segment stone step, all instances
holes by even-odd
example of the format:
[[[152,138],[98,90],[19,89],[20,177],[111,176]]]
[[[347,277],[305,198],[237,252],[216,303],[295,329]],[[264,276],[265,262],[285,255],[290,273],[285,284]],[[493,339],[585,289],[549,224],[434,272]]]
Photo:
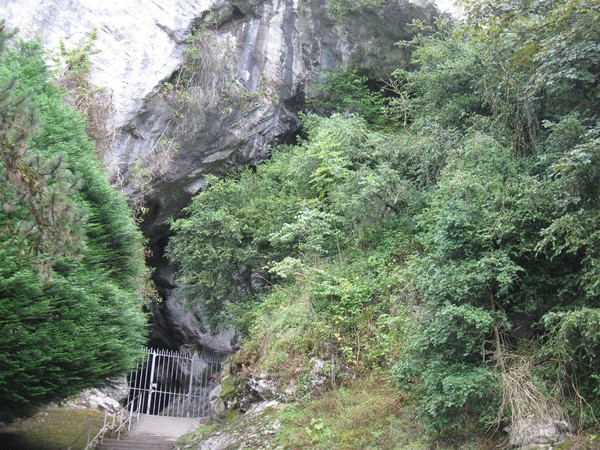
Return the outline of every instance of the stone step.
[[[132,427],[128,434],[129,436],[146,435],[172,437],[177,438],[194,430],[202,424],[202,420],[195,418],[178,418],[158,416],[151,416],[141,415],[139,421],[132,423]]]
[[[155,440],[151,442],[146,441],[128,440],[105,439],[103,443],[97,447],[97,450],[171,450],[173,447],[176,441],[170,440]]]
[[[127,445],[119,444],[102,444],[95,449],[100,450],[172,450],[174,446],[173,443],[161,445],[154,445],[150,446],[143,444],[131,443]]]
[[[140,442],[151,443],[160,441],[169,442],[176,442],[178,439],[171,437],[149,436],[126,436],[121,437],[120,439],[113,438],[109,438],[109,440],[113,441],[136,442]],[[107,440],[105,437],[105,441]]]
[[[148,442],[157,441],[176,441],[178,437],[169,436],[151,435],[121,435],[118,439],[116,436],[110,437],[105,437],[105,439],[117,440],[134,441],[132,440],[139,441],[144,441]]]

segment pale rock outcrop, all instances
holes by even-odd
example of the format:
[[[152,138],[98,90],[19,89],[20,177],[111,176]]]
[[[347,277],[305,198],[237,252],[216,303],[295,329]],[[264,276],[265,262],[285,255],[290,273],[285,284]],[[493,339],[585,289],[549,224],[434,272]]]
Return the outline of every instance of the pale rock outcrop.
[[[97,388],[86,389],[76,396],[71,398],[67,401],[65,406],[72,408],[94,409],[102,411],[116,412],[121,409],[129,394],[129,389],[127,380],[125,377],[113,380],[107,380],[105,385]]]
[[[508,433],[508,443],[511,448],[530,449],[537,449],[549,447],[562,441],[571,435],[571,426],[565,419],[555,419],[547,418],[543,421],[538,420],[534,417],[522,419],[511,425],[504,430]]]
[[[188,344],[198,344],[217,353],[231,353],[239,347],[239,338],[234,331],[228,330],[213,332],[202,324],[202,307],[200,303],[189,306],[186,298],[182,293],[182,287],[174,288],[174,293],[169,293],[169,300],[152,306],[152,310],[155,321],[150,337],[152,346],[166,346],[172,348],[180,348]]]
[[[117,126],[122,127],[137,116],[146,98],[154,93],[160,86],[181,64],[181,44],[187,35],[194,19],[212,6],[209,0],[11,0],[0,0],[0,15],[10,27],[18,27],[20,38],[40,38],[50,54],[58,56],[61,41],[69,50],[81,43],[92,30],[97,30],[96,50],[92,56],[93,70],[91,74],[91,83],[111,90],[115,108]]]
[[[181,450],[192,447],[201,450],[220,450],[236,448],[263,449],[280,448],[275,440],[275,436],[281,425],[278,415],[283,411],[279,402],[273,400],[254,404],[246,413],[234,420],[216,422],[214,431],[205,436],[190,436],[187,446],[183,445],[175,445],[174,450]]]

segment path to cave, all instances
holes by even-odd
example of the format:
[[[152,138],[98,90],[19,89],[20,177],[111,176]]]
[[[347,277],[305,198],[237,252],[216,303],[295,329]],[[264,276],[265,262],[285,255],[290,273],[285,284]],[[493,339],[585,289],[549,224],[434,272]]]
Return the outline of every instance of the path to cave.
[[[128,449],[145,450],[170,450],[174,445],[178,438],[193,431],[207,420],[196,418],[189,418],[141,415],[139,421],[132,424],[131,430],[123,437],[119,440],[115,439],[104,439],[103,443],[96,450],[124,450]]]
[[[221,366],[221,357],[217,355],[198,354],[194,351],[188,352],[163,349],[143,348],[137,366],[128,377],[129,387],[129,401],[123,409],[126,413],[125,420],[119,419],[121,424],[111,438],[104,438],[98,449],[123,450],[127,449],[152,450],[171,449],[179,437],[191,432],[210,419],[211,413],[210,394],[220,378]]]

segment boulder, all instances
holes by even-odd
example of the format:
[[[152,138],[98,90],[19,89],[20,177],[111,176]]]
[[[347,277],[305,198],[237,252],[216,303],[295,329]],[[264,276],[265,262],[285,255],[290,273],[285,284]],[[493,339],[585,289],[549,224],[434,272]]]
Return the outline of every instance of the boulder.
[[[97,388],[87,389],[83,391],[75,397],[69,399],[66,406],[78,408],[96,409],[102,411],[116,412],[121,409],[129,394],[129,389],[126,378],[122,378],[113,380],[107,380],[105,385]]]
[[[549,419],[541,421],[533,417],[524,419],[510,425],[506,430],[509,437],[509,446],[514,447],[525,448],[529,449],[540,448],[561,442],[569,436],[570,426],[565,420],[555,419],[553,420]]]

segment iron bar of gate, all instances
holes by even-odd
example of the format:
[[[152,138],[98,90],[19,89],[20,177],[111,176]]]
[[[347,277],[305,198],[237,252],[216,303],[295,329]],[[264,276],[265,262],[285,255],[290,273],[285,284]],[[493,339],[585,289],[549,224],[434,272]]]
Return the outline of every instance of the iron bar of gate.
[[[164,372],[163,391],[163,412],[169,407],[169,397],[170,387],[172,380],[170,377],[169,372],[170,364],[172,360],[172,352],[169,352],[169,355],[164,362],[164,369],[163,374]],[[166,411],[163,415],[170,415]]]
[[[165,371],[166,377],[164,383],[164,404],[163,411],[169,408],[168,412],[165,412],[165,415],[170,415],[170,407],[171,409],[170,400],[170,394],[172,379],[172,374],[170,374],[171,363],[173,358],[171,354],[166,361],[165,367]]]
[[[152,357],[151,368],[150,372],[149,381],[149,387],[147,404],[146,409],[146,414],[150,415],[150,410],[152,403],[152,396],[154,388],[154,375],[156,356],[156,352],[151,353]]]
[[[175,388],[176,410],[175,414],[179,417],[180,416],[181,398],[182,377],[183,373],[181,367],[181,363],[182,359],[179,357],[177,357],[175,367],[175,377],[176,381]]]
[[[164,415],[170,415],[170,411],[165,410],[170,407],[170,395],[169,395],[171,387],[172,380],[171,376],[169,372],[173,354],[169,351],[169,355],[165,362],[164,374],[165,377],[163,387],[164,394],[163,395],[164,400],[163,401],[163,407]]]
[[[165,395],[165,402],[164,400],[165,408],[163,409],[169,408],[167,415],[171,415],[170,394],[172,387],[172,382],[173,382],[171,370],[171,366],[173,359],[173,353],[167,359],[165,368],[166,378],[164,388],[165,392],[164,397]]]
[[[164,350],[159,350],[157,353],[157,358],[155,366],[155,383],[154,396],[153,415],[160,415],[161,407],[161,387],[159,383],[162,379],[161,377],[163,376],[162,372],[164,360]]]
[[[194,416],[199,416],[201,415],[200,408],[200,401],[201,397],[199,392],[202,382],[202,374],[199,372],[197,372],[197,375],[195,379],[194,386],[194,407],[193,405]],[[200,370],[199,364],[197,364],[198,371]]]
[[[165,398],[165,394],[167,391],[167,375],[166,371],[167,363],[169,359],[169,351],[165,350],[162,355],[162,358],[160,366],[160,377],[158,380],[160,381],[159,388],[160,396],[160,400],[158,406],[158,414],[156,415],[161,415],[161,413],[164,409],[166,405]]]
[[[163,387],[163,392],[164,390],[163,397],[164,397],[163,404],[163,411],[165,411],[164,415],[170,415],[170,409],[166,412],[167,408],[170,408],[170,393],[172,380],[170,372],[170,368],[173,356],[171,351],[169,355],[166,359],[164,372],[165,376]]]
[[[188,404],[187,411],[187,417],[190,417],[190,410],[192,406],[192,400],[193,380],[194,358],[195,354],[192,354],[190,365],[190,368],[188,393],[187,406]]]
[[[164,375],[164,363],[165,359],[164,350],[161,350],[159,356],[158,355],[157,370],[155,398],[155,402],[156,404],[154,408],[156,412],[155,415],[161,415],[162,397],[162,383]]]
[[[160,370],[161,374],[159,379],[161,383],[159,391],[160,392],[159,397],[157,415],[161,415],[165,407],[165,401],[164,395],[166,391],[166,376],[165,372],[167,359],[167,352],[163,352]]]
[[[165,390],[167,391],[166,398],[166,403],[169,410],[169,415],[175,415],[174,410],[175,405],[172,403],[173,399],[172,393],[174,388],[174,382],[175,382],[173,369],[175,360],[175,354],[173,353],[167,362],[167,379],[166,386]]]
[[[187,355],[182,355],[180,359],[180,393],[178,402],[180,406],[180,410],[179,415],[183,417],[187,416],[189,412],[189,398],[188,400],[189,387],[186,383],[186,372],[191,373],[190,363],[192,358],[188,358]]]
[[[148,378],[149,375],[148,368],[151,358],[151,353],[148,351],[146,351],[145,358],[145,367],[143,371],[143,380],[141,386],[145,393],[143,396],[143,407],[142,411],[145,411],[148,406],[149,396],[149,390],[150,382]]]
[[[139,410],[144,411],[147,404],[147,396],[145,392],[146,388],[147,378],[147,371],[149,356],[148,352],[144,348],[144,354],[142,366],[141,373],[137,375],[138,380],[137,387],[140,394],[140,400],[141,402]]]
[[[176,391],[175,395],[176,401],[176,413],[179,418],[180,414],[181,398],[182,377],[183,373],[181,367],[181,358],[177,357],[177,363],[175,366],[176,380]]]
[[[188,414],[193,417],[196,415],[195,406],[195,397],[196,399],[195,390],[196,384],[194,381],[194,376],[196,366],[194,357],[192,357],[190,364],[190,374],[189,393],[188,410]]]
[[[131,391],[129,397],[131,397],[133,401],[131,401],[131,407],[130,414],[133,414],[134,403],[137,397],[137,403],[135,406],[138,410],[139,412],[140,403],[139,403],[141,399],[140,398],[141,391],[136,392],[134,389],[133,393],[133,397],[131,394]],[[136,378],[138,377],[141,358],[138,358],[136,362],[136,366],[135,371],[132,372],[130,376],[130,383],[136,383],[136,381],[134,381],[134,373]],[[138,418],[139,420],[139,415]]]
[[[184,361],[187,365],[187,360],[182,357],[180,363],[180,373],[181,373],[179,394],[179,403],[181,411],[179,413],[182,418],[186,415],[185,402],[186,393],[185,388],[186,388],[185,381],[185,370],[186,366],[184,366]]]
[[[200,409],[199,414],[204,416],[206,408],[206,398],[208,394],[207,391],[208,375],[210,367],[210,364],[207,364],[203,372],[201,381],[200,386],[201,395],[199,399]]]
[[[167,359],[167,369],[166,367],[167,378],[165,384],[165,392],[166,390],[165,399],[165,403],[169,410],[169,416],[172,410],[171,397],[172,397],[171,393],[172,389],[173,377],[172,368],[173,358],[172,356]]]
[[[172,392],[171,397],[171,401],[172,405],[171,410],[175,416],[178,416],[178,406],[177,393],[177,389],[179,382],[179,378],[177,369],[179,363],[179,359],[176,354],[172,360],[171,371],[171,382],[172,380],[171,389]]]

